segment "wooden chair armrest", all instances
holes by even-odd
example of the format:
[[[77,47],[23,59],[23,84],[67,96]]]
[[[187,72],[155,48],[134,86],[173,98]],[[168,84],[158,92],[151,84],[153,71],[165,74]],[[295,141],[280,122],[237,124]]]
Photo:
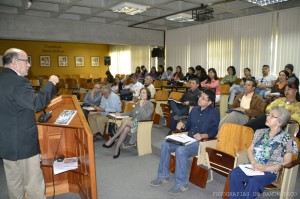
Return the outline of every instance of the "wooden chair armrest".
[[[217,140],[217,138],[205,138],[207,139],[203,139],[199,142],[205,142],[215,140]]]
[[[139,123],[144,122],[153,122],[153,120],[140,120]]]
[[[238,151],[236,154],[234,165],[234,167],[236,167],[242,164],[248,163],[249,161],[247,153],[247,149],[241,151]]]
[[[212,147],[212,148],[216,146],[218,141],[217,138],[210,138],[206,139],[202,141],[201,140],[199,145],[198,152],[198,159],[197,164],[200,165],[208,166],[206,155],[206,148],[208,147]]]
[[[185,130],[174,130],[176,131],[172,131],[172,134],[185,133],[185,134],[189,133]]]
[[[299,164],[300,164],[300,160],[295,160],[283,166],[283,168],[290,169],[295,166]]]

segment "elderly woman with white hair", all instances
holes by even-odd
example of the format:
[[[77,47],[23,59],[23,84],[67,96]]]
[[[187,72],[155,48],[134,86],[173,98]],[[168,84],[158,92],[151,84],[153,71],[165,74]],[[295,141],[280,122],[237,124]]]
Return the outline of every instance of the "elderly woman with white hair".
[[[287,124],[291,116],[289,111],[282,107],[276,107],[272,107],[267,117],[265,125],[269,128],[267,128],[256,130],[252,143],[248,149],[248,158],[254,170],[265,172],[264,175],[248,176],[238,167],[232,170],[230,174],[230,194],[229,198],[256,198],[259,192],[263,192],[265,186],[269,185],[276,179],[276,175],[279,169],[292,161],[292,153],[298,153],[297,145],[294,139],[287,133],[283,129]]]

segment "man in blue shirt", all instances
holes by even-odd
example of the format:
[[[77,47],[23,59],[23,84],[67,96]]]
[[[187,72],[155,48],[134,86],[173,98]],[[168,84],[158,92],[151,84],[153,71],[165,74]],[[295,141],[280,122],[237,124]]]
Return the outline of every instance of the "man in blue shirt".
[[[93,134],[94,134],[94,139],[101,138],[101,134],[102,136],[104,132],[105,125],[108,121],[107,115],[112,112],[121,112],[121,104],[120,97],[113,92],[112,93],[111,87],[107,86],[103,86],[101,89],[102,96],[100,106],[94,106],[95,110],[101,114],[89,114],[88,119],[89,124]]]
[[[187,190],[188,189],[187,168],[187,164],[188,158],[195,156],[198,153],[199,143],[200,140],[208,138],[212,138],[216,136],[218,131],[218,127],[220,120],[220,116],[219,111],[213,108],[213,103],[215,99],[215,93],[210,90],[204,90],[198,100],[198,106],[194,107],[190,113],[186,124],[180,121],[177,125],[177,129],[184,129],[188,131],[188,136],[192,137],[198,141],[186,146],[180,146],[166,141],[162,143],[161,149],[161,153],[159,165],[158,167],[157,178],[151,182],[151,186],[159,186],[160,184],[168,182],[170,174],[169,172],[170,154],[175,151],[176,157],[176,162],[174,179],[175,183],[174,187],[167,192],[172,195],[177,195]]]

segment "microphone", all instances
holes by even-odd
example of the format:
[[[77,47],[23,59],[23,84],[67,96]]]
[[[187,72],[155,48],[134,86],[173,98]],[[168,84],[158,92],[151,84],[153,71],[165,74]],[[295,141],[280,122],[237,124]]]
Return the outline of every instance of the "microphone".
[[[38,122],[43,123],[47,122],[52,116],[52,112],[58,107],[64,104],[61,103],[59,103],[55,105],[50,112],[46,112],[45,110],[46,106],[42,111],[44,112],[42,113],[41,114],[38,119]]]
[[[41,114],[38,119],[38,122],[43,123],[47,122],[52,116],[52,111],[48,112],[45,111],[45,109],[41,110],[44,112],[42,113]]]

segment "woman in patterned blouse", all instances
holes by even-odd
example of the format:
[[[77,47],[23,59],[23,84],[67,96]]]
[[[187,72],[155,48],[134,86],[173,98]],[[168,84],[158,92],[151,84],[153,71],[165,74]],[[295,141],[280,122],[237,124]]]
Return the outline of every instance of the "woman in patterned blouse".
[[[238,166],[230,172],[230,198],[255,198],[258,196],[258,192],[263,192],[265,186],[270,185],[276,178],[277,171],[282,168],[282,166],[291,162],[293,153],[298,153],[297,145],[294,139],[289,134],[282,130],[287,124],[291,116],[288,110],[282,107],[273,107],[267,115],[266,126],[270,127],[268,128],[256,130],[252,143],[248,149],[248,158],[254,170],[263,171],[265,175],[251,176],[247,176]]]

